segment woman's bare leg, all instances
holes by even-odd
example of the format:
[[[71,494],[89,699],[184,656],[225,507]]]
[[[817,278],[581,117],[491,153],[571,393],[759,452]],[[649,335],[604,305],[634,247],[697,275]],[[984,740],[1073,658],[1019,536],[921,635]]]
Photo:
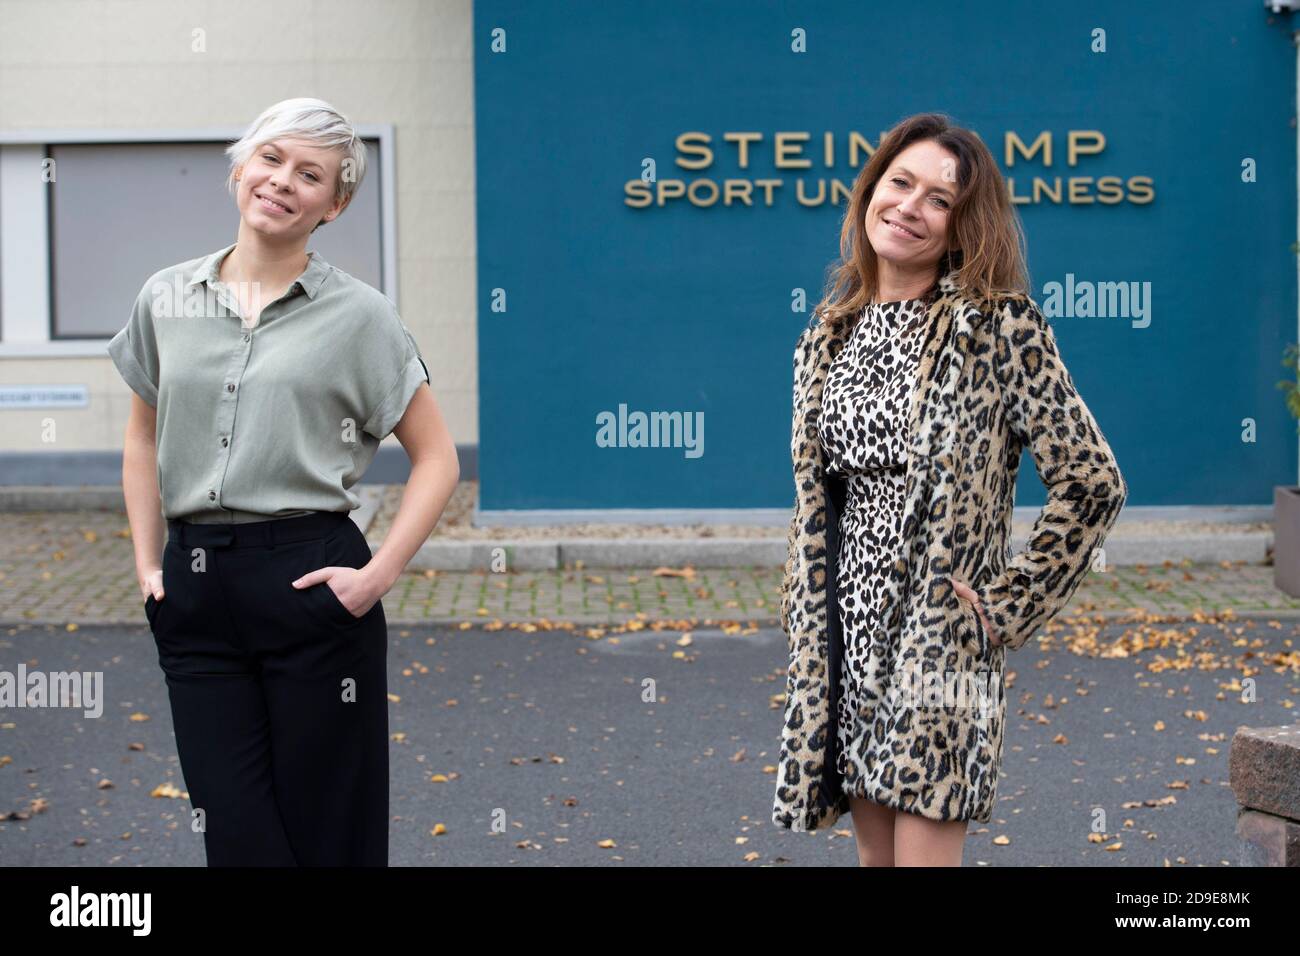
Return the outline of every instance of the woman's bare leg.
[[[897,866],[960,866],[968,821],[936,821],[915,814],[898,811],[894,823],[894,838],[893,857]]]
[[[863,798],[850,796],[849,801],[860,866],[894,866],[895,842],[894,819],[896,814],[893,809]]]

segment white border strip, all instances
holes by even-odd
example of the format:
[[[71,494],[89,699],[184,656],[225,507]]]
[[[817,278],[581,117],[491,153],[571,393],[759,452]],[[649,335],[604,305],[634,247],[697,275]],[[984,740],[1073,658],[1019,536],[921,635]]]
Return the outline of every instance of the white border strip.
[[[50,273],[48,231],[49,225],[48,188],[41,176],[41,165],[47,152],[44,144],[6,145],[0,142],[0,334],[5,342],[24,349],[38,349],[49,340],[50,315],[49,282]]]

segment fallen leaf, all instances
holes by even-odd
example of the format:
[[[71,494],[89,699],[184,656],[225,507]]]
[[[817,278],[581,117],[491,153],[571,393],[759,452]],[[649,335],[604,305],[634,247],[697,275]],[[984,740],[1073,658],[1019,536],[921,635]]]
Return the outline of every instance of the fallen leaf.
[[[694,568],[689,565],[684,568],[678,569],[663,567],[656,568],[652,573],[657,576],[665,576],[680,577],[689,579],[694,577],[696,572]]]

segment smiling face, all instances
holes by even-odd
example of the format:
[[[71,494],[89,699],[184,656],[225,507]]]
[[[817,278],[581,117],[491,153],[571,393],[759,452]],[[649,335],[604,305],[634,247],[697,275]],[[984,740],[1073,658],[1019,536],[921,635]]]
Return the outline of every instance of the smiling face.
[[[336,185],[342,163],[342,155],[338,150],[320,147],[302,140],[280,139],[257,147],[245,165],[237,171],[238,188],[236,198],[240,214],[246,224],[261,233],[282,239],[309,234],[320,222],[334,219],[346,204],[346,200],[336,200]]]
[[[917,141],[899,153],[876,185],[864,217],[864,232],[877,256],[899,271],[910,274],[935,270],[947,249],[950,211],[956,200],[957,156],[933,141]]]

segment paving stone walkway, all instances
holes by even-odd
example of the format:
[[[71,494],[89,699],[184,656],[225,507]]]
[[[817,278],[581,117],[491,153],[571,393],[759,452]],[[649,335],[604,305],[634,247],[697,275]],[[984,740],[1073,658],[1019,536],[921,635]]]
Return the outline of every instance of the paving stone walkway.
[[[635,620],[769,622],[778,620],[781,568],[571,569],[514,573],[417,571],[405,573],[383,601],[389,622],[514,622],[612,624]],[[142,623],[144,614],[134,574],[128,523],[124,512],[81,512],[0,513],[0,621],[11,623]],[[1122,617],[1130,614],[1187,617],[1222,613],[1300,616],[1300,601],[1275,589],[1270,565],[1227,562],[1212,565],[1202,564],[1120,567],[1090,576],[1071,601],[1070,612]]]

